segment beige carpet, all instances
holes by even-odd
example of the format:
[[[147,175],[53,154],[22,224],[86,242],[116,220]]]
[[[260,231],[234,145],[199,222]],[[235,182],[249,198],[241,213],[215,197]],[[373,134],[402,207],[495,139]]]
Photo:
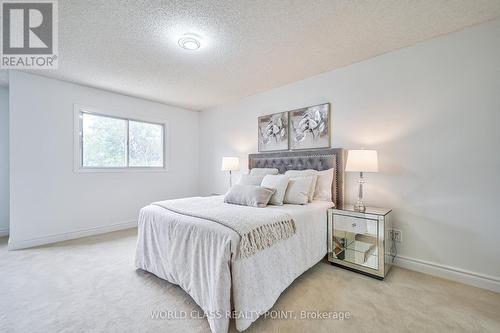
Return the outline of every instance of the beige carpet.
[[[136,229],[123,231],[31,249],[7,252],[6,247],[7,238],[0,239],[0,332],[210,332],[205,319],[151,319],[151,311],[176,311],[190,313],[199,309],[192,299],[180,288],[145,272],[135,270],[133,263]],[[500,332],[500,294],[394,267],[384,282],[338,268],[322,261],[295,281],[282,295],[273,309],[299,313],[303,310],[338,311],[350,311],[353,317],[349,320],[261,319],[254,323],[247,332],[390,332],[413,331],[417,332],[462,331]],[[235,331],[233,323],[230,331]]]

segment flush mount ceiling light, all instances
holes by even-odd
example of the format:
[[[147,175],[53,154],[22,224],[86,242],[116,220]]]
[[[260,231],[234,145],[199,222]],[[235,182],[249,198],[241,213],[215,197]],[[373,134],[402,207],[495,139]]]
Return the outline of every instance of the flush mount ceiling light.
[[[184,34],[178,41],[178,45],[182,48],[188,50],[195,50],[199,49],[201,45],[200,43],[200,39],[198,36],[191,34]]]

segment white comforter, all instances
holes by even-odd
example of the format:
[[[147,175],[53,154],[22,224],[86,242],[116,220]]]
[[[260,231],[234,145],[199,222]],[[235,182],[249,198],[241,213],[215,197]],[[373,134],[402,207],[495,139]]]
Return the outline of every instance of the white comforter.
[[[262,314],[271,308],[281,293],[300,275],[323,258],[327,252],[326,240],[327,228],[327,208],[332,207],[333,203],[317,201],[304,206],[294,205],[270,206],[262,209],[280,209],[293,216],[297,229],[295,235],[249,257],[242,259],[233,255],[239,244],[239,235],[234,231],[215,222],[178,214],[157,206],[149,205],[140,211],[136,261],[136,267],[143,269],[183,288],[207,314],[207,318],[212,332],[227,332],[231,315],[236,318],[236,328],[240,331],[245,329]]]

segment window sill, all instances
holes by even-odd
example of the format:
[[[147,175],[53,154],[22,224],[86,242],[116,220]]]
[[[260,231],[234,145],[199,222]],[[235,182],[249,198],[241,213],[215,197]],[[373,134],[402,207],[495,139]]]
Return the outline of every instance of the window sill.
[[[139,168],[79,168],[74,170],[75,173],[164,173],[169,171],[168,168],[159,167],[157,168],[141,168],[137,167]]]

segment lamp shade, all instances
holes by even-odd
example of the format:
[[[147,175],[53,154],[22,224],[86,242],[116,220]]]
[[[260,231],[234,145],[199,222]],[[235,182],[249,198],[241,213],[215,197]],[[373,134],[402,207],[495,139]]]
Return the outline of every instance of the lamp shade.
[[[240,170],[239,161],[240,160],[236,157],[223,157],[222,160],[222,164],[221,171],[236,171]]]
[[[349,150],[347,160],[345,171],[350,172],[378,172],[378,155],[376,150]]]

